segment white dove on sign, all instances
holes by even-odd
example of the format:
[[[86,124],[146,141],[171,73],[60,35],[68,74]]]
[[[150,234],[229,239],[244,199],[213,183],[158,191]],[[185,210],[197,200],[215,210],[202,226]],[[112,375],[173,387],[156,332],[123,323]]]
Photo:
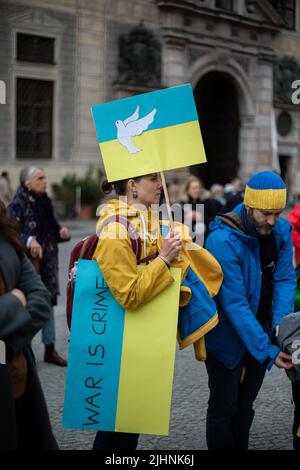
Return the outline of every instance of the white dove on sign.
[[[135,112],[129,117],[123,121],[119,120],[116,121],[115,124],[117,128],[117,138],[120,144],[127,148],[128,151],[131,155],[138,152],[142,150],[133,145],[131,139],[132,137],[140,135],[143,131],[147,130],[148,126],[154,121],[154,117],[156,113],[156,108],[139,120],[139,106],[137,106]]]

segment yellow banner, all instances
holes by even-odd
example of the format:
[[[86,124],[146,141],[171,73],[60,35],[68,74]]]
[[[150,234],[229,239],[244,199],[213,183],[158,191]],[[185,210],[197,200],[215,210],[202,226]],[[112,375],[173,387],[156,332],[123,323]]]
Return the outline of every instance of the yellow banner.
[[[178,316],[181,270],[177,268],[172,268],[172,274],[174,278],[174,282],[156,297],[139,309],[126,311],[125,319],[123,343],[116,421],[115,431],[124,431],[134,433],[168,435],[171,405],[173,379],[176,345],[176,339]]]
[[[138,152],[131,155],[123,145],[122,147],[117,139],[99,144],[103,159],[106,173],[108,181],[116,181],[132,177],[193,165],[206,162],[205,152],[198,121],[191,122],[154,130],[142,134],[131,139],[133,145],[142,149]]]

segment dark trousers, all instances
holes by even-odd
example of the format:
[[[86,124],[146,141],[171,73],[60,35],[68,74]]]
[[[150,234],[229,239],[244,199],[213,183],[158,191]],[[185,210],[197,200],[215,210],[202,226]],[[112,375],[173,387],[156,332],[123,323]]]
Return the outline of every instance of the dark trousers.
[[[209,381],[208,383],[210,391],[207,414],[207,445],[209,450],[224,449],[248,449],[249,432],[254,416],[253,404],[261,387],[266,372],[266,368],[257,362],[250,354],[243,363],[246,367],[244,377],[241,383],[243,368],[242,364],[233,369],[229,369],[209,354],[206,361],[206,365]]]
[[[95,437],[93,446],[93,450],[118,451],[122,450],[127,451],[136,450],[138,442],[139,434],[125,433],[120,432],[98,431]]]
[[[292,388],[294,407],[294,413],[293,432],[293,445],[295,450],[300,450],[300,382],[292,382]]]

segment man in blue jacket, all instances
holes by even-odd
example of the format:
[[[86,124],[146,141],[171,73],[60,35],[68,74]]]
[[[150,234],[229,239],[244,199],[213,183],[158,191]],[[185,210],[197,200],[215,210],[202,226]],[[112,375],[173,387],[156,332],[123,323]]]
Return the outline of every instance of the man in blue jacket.
[[[209,378],[210,394],[207,415],[207,441],[208,449],[247,449],[250,429],[254,416],[253,403],[261,387],[266,370],[271,368],[274,363],[280,368],[288,369],[293,367],[290,355],[280,351],[275,339],[282,318],[293,311],[295,291],[295,275],[292,263],[293,254],[291,236],[291,224],[280,215],[286,204],[286,187],[282,179],[273,172],[258,172],[248,182],[245,190],[244,203],[235,208],[233,212],[218,217],[210,225],[211,232],[207,239],[206,248],[211,252],[221,265],[224,277],[223,283],[216,300],[219,316],[219,324],[206,335],[207,360],[206,365]]]

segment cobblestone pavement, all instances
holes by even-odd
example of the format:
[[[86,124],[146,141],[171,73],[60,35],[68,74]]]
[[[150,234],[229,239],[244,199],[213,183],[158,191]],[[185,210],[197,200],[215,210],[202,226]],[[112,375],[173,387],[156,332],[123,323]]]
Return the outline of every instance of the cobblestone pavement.
[[[168,437],[141,435],[138,449],[159,450],[197,450],[206,449],[205,434],[205,419],[208,397],[207,377],[204,364],[197,362],[194,358],[192,347],[182,351],[177,351],[175,367],[171,419],[170,432]],[[290,384],[283,371],[274,367],[267,374],[255,406],[256,414],[251,431],[250,449],[292,449],[291,429],[292,423],[293,406],[291,402],[291,389]],[[43,363],[43,348],[39,333],[34,340],[33,345],[37,360],[38,370],[48,404],[50,416],[57,440],[61,449],[90,449],[95,435],[95,431],[66,430],[62,429],[62,419],[65,385],[66,369]],[[66,357],[68,349],[67,330],[64,307],[65,297],[66,271],[71,247],[84,235],[93,231],[93,223],[72,222],[68,224],[72,231],[73,241],[60,245],[60,274],[62,295],[59,300],[59,305],[56,309],[57,350]]]

